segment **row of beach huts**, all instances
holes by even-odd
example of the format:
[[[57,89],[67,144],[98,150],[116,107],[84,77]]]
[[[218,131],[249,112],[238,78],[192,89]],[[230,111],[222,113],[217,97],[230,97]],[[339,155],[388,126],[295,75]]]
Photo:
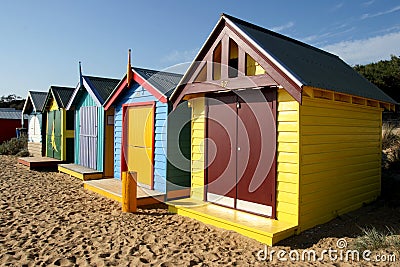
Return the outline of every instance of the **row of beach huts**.
[[[121,80],[83,75],[80,67],[79,81],[76,87],[51,86],[47,92],[29,91],[22,114],[28,114],[28,148],[33,157],[20,158],[19,162],[33,168],[57,163],[59,171],[82,179],[85,188],[121,202],[123,186],[121,181],[122,173],[135,171],[137,186],[137,205],[145,205],[165,201],[171,212],[190,217],[225,229],[232,230],[270,245],[357,208],[376,199],[380,195],[381,172],[381,135],[383,110],[394,110],[395,101],[358,74],[338,56],[223,13],[213,30],[184,75],[135,67],[131,66],[129,52],[127,73]]]

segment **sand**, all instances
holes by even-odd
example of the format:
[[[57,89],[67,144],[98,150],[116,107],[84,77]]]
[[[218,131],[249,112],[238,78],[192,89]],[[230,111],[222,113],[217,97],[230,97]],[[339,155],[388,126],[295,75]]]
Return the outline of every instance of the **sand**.
[[[258,251],[264,248],[263,244],[233,232],[220,229],[174,214],[170,214],[164,206],[155,206],[144,209],[139,209],[137,214],[122,213],[119,203],[83,189],[82,181],[64,174],[45,171],[30,171],[24,166],[17,164],[16,158],[8,156],[0,156],[0,265],[5,266],[165,266],[265,266],[267,262],[258,260],[256,256]],[[354,231],[350,234],[345,232],[343,225],[337,227],[341,232],[334,232],[335,226],[328,225],[310,231],[285,241],[273,249],[291,249],[320,248],[336,242],[339,237],[354,238]],[[302,263],[302,265],[324,265],[331,262],[315,262],[313,263]],[[331,266],[347,266],[346,263],[331,263]],[[400,224],[400,217],[396,213],[394,219]],[[282,263],[274,260],[274,265],[282,265]]]

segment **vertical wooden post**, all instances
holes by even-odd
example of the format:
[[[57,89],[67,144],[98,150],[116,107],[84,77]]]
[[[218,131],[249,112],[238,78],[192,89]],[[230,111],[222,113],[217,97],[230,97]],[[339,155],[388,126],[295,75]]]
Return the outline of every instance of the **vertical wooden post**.
[[[132,172],[124,171],[126,172],[122,172],[122,211],[125,212],[136,212],[137,208],[137,174],[136,172]]]

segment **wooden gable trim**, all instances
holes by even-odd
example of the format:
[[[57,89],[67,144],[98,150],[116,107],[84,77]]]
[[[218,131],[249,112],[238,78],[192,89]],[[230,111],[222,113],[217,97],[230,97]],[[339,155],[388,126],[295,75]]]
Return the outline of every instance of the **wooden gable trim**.
[[[175,108],[186,94],[201,93],[230,89],[247,88],[262,86],[281,86],[295,99],[301,103],[301,96],[302,88],[260,51],[244,36],[228,23],[224,19],[215,29],[209,38],[190,68],[186,76],[182,81],[172,99]],[[228,78],[229,42],[229,38],[236,42],[238,46],[238,77],[234,78]],[[245,58],[246,52],[266,70],[267,74],[254,76],[245,76]],[[213,61],[212,63],[214,49],[220,42],[222,43],[221,60],[221,80],[213,80]],[[207,63],[207,80],[200,83],[194,82],[202,69]],[[243,80],[248,79],[247,83]],[[252,86],[250,84],[254,82]]]
[[[252,56],[266,71],[270,75],[271,75],[274,80],[278,82],[278,84],[284,88],[295,100],[301,103],[301,98],[302,88],[277,66],[267,57],[260,51],[250,42],[235,29],[229,24],[227,24],[227,28],[233,32],[231,33],[237,36],[238,40],[236,41],[239,47],[243,47],[248,46],[249,51],[245,52]],[[248,52],[250,51],[256,53],[257,57]]]
[[[154,96],[159,101],[163,103],[167,103],[168,101],[166,97],[147,81],[140,76],[140,75],[135,72],[134,73],[133,78],[138,84],[144,88]]]
[[[148,91],[150,93],[159,101],[163,103],[167,103],[168,99],[149,83],[134,71],[133,74],[133,80]],[[104,107],[105,110],[107,110],[113,105],[117,98],[121,95],[123,91],[128,88],[128,84],[127,77],[125,76],[118,86],[116,90],[111,97]]]
[[[85,76],[82,76],[83,80],[83,85],[85,89],[92,98],[96,103],[97,106],[100,107],[102,106],[101,101],[100,103],[101,100],[104,101],[98,93],[97,90],[91,82],[89,78],[88,80]]]
[[[80,84],[79,82],[75,89],[72,95],[72,96],[69,101],[66,107],[66,110],[70,110],[70,108],[71,108],[74,101],[77,95],[80,88]]]
[[[47,111],[50,110],[50,106],[49,106],[51,102],[51,99],[53,99],[53,100],[56,104],[57,108],[60,109],[60,107],[58,103],[55,95],[52,89],[53,88],[50,88],[47,96],[46,99],[45,103],[43,107],[43,111]]]
[[[110,99],[106,103],[104,107],[105,110],[108,110],[122,92],[126,87],[127,89],[127,82],[126,75],[121,82],[119,84],[117,88],[113,93]]]
[[[37,112],[36,109],[36,108],[31,97],[30,91],[29,93],[28,91],[28,95],[26,99],[22,110],[22,114],[27,114],[27,111],[26,111],[28,103],[30,102],[32,107],[32,112]]]

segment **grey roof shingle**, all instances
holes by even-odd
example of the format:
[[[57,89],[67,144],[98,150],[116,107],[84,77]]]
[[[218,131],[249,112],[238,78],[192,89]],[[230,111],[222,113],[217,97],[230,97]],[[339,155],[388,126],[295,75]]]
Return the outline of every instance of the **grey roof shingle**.
[[[6,108],[0,108],[0,119],[17,120],[21,120],[22,112],[21,110],[18,110]],[[27,119],[28,117],[28,115],[24,115],[24,119]]]
[[[53,93],[56,101],[59,108],[66,108],[67,105],[69,101],[72,96],[75,89],[73,88],[67,87],[51,86],[50,89]]]
[[[136,67],[132,67],[133,70],[141,76],[150,84],[163,94],[164,96],[169,97],[173,92],[180,81],[183,75],[174,73],[159,71],[141,68]]]
[[[108,100],[108,98],[113,91],[115,87],[116,87],[120,80],[118,79],[107,78],[90,76],[83,76],[88,82],[94,94],[96,94],[102,105],[107,98]]]
[[[46,100],[47,94],[47,92],[31,91],[29,91],[30,97],[33,105],[36,110],[39,111],[43,110],[44,105]]]
[[[362,97],[392,103],[396,103],[393,99],[373,84],[360,75],[337,56],[312,46],[274,32],[228,15],[224,14],[222,16],[227,18],[232,22],[278,62],[304,85]]]

